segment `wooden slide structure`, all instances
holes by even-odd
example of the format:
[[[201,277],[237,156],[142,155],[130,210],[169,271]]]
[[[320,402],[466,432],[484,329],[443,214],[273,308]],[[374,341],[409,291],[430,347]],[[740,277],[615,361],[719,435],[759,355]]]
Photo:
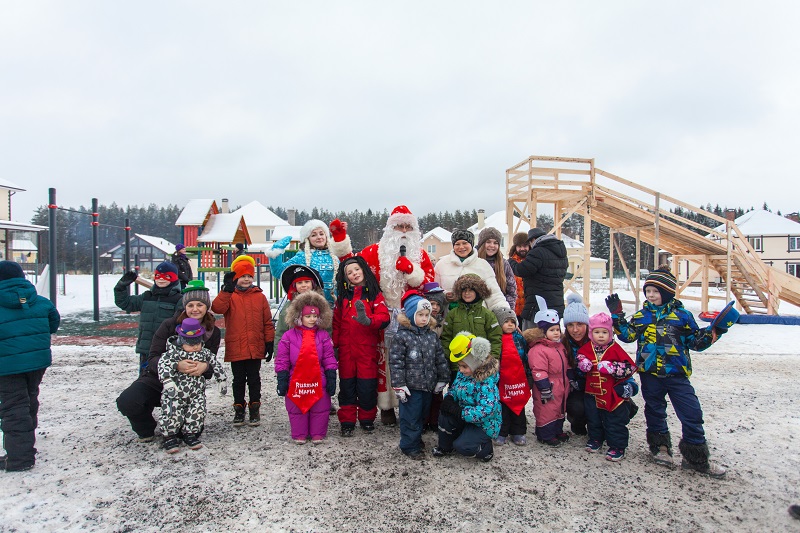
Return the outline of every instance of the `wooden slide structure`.
[[[591,220],[610,228],[609,271],[614,272],[615,251],[636,297],[635,306],[640,307],[641,289],[640,268],[652,269],[658,266],[658,256],[665,251],[672,255],[672,269],[679,281],[677,296],[685,300],[700,300],[702,311],[708,311],[709,300],[737,301],[739,309],[745,313],[777,315],[781,299],[800,307],[800,279],[764,263],[734,222],[697,207],[595,167],[594,159],[533,156],[506,170],[506,208],[509,237],[518,231],[520,222],[525,221],[533,228],[536,224],[538,203],[554,204],[554,228],[550,231],[560,237],[562,224],[574,214],[584,216],[583,257],[571,280],[565,280],[565,289],[572,289],[576,280],[583,280],[583,300],[589,304],[590,296]],[[636,239],[636,269],[631,277],[614,237],[618,232]],[[717,221],[726,229],[717,231],[669,211],[676,206]],[[658,251],[650,264],[642,265],[639,242],[650,244]],[[681,293],[689,284],[700,282],[701,297]],[[687,276],[678,276],[677,270],[685,259],[694,265]],[[709,283],[715,271],[723,283]],[[609,291],[614,292],[613,276],[609,276]],[[689,228],[701,229],[702,235]]]

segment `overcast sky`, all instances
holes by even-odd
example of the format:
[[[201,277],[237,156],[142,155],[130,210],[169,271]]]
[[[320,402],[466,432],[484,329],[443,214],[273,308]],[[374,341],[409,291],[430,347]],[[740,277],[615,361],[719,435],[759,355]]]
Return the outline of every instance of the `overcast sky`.
[[[174,2],[37,1],[0,2],[0,177],[27,189],[13,198],[13,219],[28,221],[35,207],[47,203],[47,187],[57,187],[59,206],[89,206],[93,196],[105,204],[184,204],[191,198],[228,197],[234,206],[256,199],[267,205],[338,210],[389,208],[403,202],[415,212],[483,208],[490,212],[504,207],[505,170],[532,155],[595,158],[598,167],[690,203],[760,207],[764,201],[785,213],[799,210],[795,156],[800,146],[800,33],[796,29],[800,4],[793,2],[551,2],[459,2],[296,1]]]

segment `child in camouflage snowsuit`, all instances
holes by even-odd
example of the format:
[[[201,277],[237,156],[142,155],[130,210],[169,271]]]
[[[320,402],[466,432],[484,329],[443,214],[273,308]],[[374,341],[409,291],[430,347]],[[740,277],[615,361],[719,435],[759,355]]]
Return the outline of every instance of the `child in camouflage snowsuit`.
[[[207,363],[211,366],[215,377],[220,384],[220,394],[227,394],[227,385],[225,371],[212,352],[203,346],[203,337],[206,330],[197,319],[187,318],[176,329],[177,335],[169,339],[166,353],[160,358],[158,365],[158,375],[163,384],[161,403],[162,411],[161,421],[162,431],[165,437],[164,447],[168,454],[178,452],[179,443],[178,434],[182,433],[183,440],[191,449],[195,450],[203,447],[198,437],[203,427],[206,410],[205,387],[205,378],[179,372],[176,367],[179,361],[186,359]]]

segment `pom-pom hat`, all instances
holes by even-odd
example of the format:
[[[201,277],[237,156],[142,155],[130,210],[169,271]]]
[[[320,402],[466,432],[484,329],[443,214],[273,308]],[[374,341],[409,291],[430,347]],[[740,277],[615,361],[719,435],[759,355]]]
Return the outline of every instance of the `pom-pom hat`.
[[[590,321],[588,311],[586,307],[583,303],[583,299],[579,294],[571,293],[566,297],[567,305],[564,311],[563,318],[563,322],[565,326],[572,323],[581,323],[589,325]]]
[[[670,271],[668,266],[664,265],[653,271],[648,274],[643,286],[643,290],[650,286],[655,287],[661,295],[662,299],[662,305],[673,299],[676,293],[677,285],[677,281],[675,277]]]
[[[449,345],[450,353],[450,360],[453,362],[463,362],[468,365],[470,369],[474,371],[485,362],[489,356],[491,349],[491,345],[488,340],[471,334],[471,333],[464,331],[455,336]]]

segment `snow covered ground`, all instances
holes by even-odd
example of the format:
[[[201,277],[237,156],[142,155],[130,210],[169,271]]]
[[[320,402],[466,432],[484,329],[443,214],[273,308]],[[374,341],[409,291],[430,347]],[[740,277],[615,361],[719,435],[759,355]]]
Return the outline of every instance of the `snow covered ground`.
[[[332,418],[327,442],[318,447],[292,445],[283,400],[274,395],[275,379],[271,363],[262,368],[264,402],[261,427],[232,428],[231,400],[209,387],[204,449],[167,456],[156,443],[138,444],[125,419],[116,411],[115,398],[135,377],[135,355],[131,346],[55,345],[53,363],[42,383],[37,465],[31,472],[4,474],[0,488],[0,531],[410,531],[531,531],[796,531],[800,525],[786,514],[788,504],[800,502],[800,396],[796,390],[800,375],[800,326],[736,325],[717,345],[693,358],[695,373],[692,379],[704,408],[707,434],[714,458],[729,468],[728,478],[717,481],[679,470],[668,470],[648,462],[642,411],[632,422],[628,458],[616,465],[583,450],[584,438],[574,438],[563,448],[552,450],[531,442],[526,447],[498,446],[493,462],[485,464],[458,457],[411,462],[398,452],[399,429],[379,426],[374,434],[341,439],[337,419]],[[66,324],[91,307],[91,282],[89,277],[68,277],[67,294],[57,299]],[[114,277],[101,278],[101,303],[105,314],[112,314]],[[670,427],[677,447],[680,425],[670,409]],[[603,294],[593,294],[592,313],[603,310]],[[433,434],[424,435],[428,450],[436,442]]]

